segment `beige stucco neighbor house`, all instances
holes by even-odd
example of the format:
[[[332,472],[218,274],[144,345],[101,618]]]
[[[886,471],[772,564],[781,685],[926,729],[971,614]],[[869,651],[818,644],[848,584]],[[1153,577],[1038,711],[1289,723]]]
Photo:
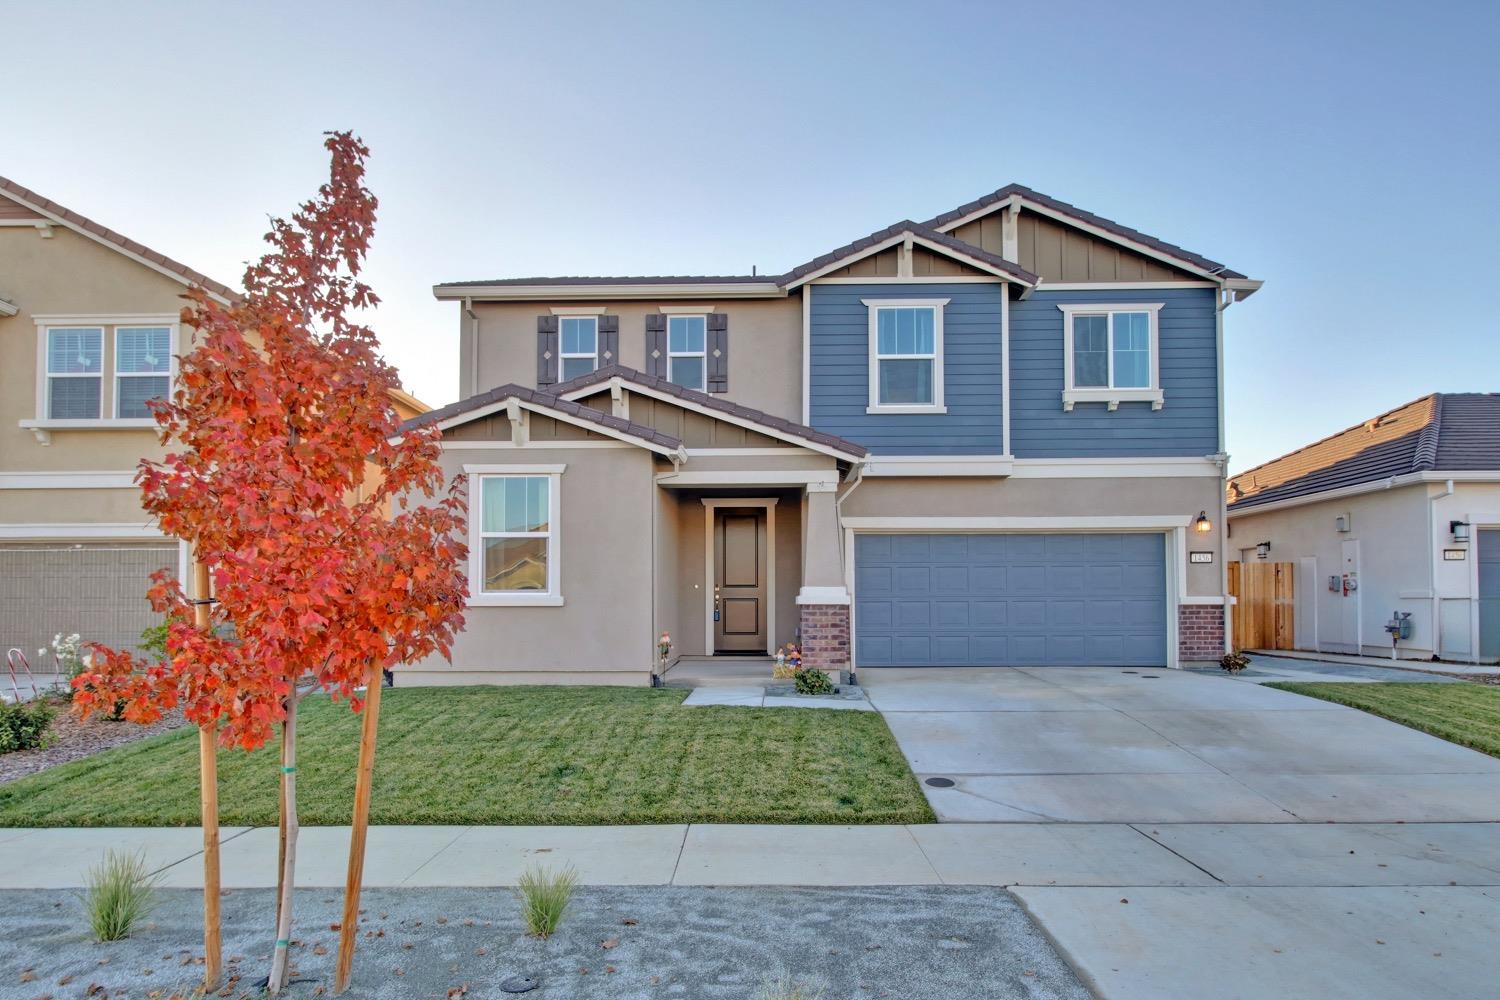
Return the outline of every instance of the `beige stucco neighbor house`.
[[[470,481],[470,607],[451,664],[435,658],[398,673],[398,683],[653,683],[658,633],[671,633],[672,657],[763,655],[798,640],[808,663],[838,672],[888,666],[1119,664],[1164,667],[1215,659],[1224,651],[1222,344],[1224,312],[1261,285],[1222,264],[1015,184],[923,223],[901,221],[778,275],[499,279],[438,284],[435,296],[458,305],[463,400],[410,421],[442,427],[446,470]]]
[[[1228,483],[1231,558],[1251,562],[1262,559],[1294,563],[1294,646],[1313,651],[1391,655],[1392,639],[1384,626],[1398,614],[1409,614],[1410,636],[1395,643],[1397,656],[1491,663],[1500,660],[1500,394],[1446,393],[1425,396],[1260,466],[1235,475]]]
[[[143,597],[152,570],[182,566],[185,556],[174,539],[164,538],[141,508],[134,476],[139,460],[161,455],[146,401],[169,390],[178,357],[190,347],[192,333],[178,322],[185,289],[196,284],[224,302],[236,295],[232,289],[4,178],[0,178],[0,652],[19,647],[31,658],[58,633],[79,633],[84,639],[131,647],[154,618]],[[394,401],[405,418],[425,411],[425,405],[401,392]]]

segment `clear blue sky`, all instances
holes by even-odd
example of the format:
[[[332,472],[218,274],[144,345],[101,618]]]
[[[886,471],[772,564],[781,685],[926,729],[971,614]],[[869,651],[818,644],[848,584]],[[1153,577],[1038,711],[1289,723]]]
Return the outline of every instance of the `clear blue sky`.
[[[956,3],[236,4],[5,3],[0,3],[7,52],[0,64],[0,172],[215,277],[234,283],[259,246],[266,214],[285,212],[321,179],[320,131],[350,127],[374,148],[370,182],[383,203],[370,277],[386,302],[375,322],[409,389],[435,405],[457,396],[456,308],[431,300],[435,281],[520,275],[779,271],[903,217],[922,219],[1015,180],[1184,246],[1266,281],[1265,289],[1227,314],[1229,449],[1239,470],[1432,390],[1500,390],[1500,326],[1495,321],[1496,245],[1500,6],[1493,3],[1077,4]]]

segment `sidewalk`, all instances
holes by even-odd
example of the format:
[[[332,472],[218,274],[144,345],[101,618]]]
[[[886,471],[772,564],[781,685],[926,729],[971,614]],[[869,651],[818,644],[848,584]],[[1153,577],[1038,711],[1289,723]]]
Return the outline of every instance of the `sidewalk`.
[[[1500,824],[1063,824],[963,824],[864,826],[678,825],[602,827],[375,827],[370,830],[364,882],[371,887],[510,886],[529,865],[576,868],[582,883],[594,885],[721,885],[866,886],[884,885],[1183,886],[1500,886]],[[87,870],[108,849],[143,852],[165,888],[201,886],[201,833],[195,828],[0,829],[0,889],[81,887]],[[276,885],[277,829],[227,827],[221,830],[222,885],[226,888],[262,888]],[[343,886],[349,837],[348,827],[304,827],[299,842],[298,884],[310,887]]]

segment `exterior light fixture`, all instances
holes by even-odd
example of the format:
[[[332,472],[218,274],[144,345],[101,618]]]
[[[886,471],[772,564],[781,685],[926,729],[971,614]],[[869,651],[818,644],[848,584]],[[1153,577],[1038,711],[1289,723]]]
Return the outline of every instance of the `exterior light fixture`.
[[[1206,534],[1212,530],[1213,524],[1207,516],[1205,511],[1200,511],[1200,513],[1194,521],[1193,526],[1195,531],[1200,534]]]
[[[1263,560],[1268,558],[1271,545],[1270,541],[1264,541],[1257,544],[1256,549],[1257,558]]]
[[[1452,520],[1449,526],[1452,538],[1455,543],[1466,543],[1470,541],[1470,523],[1457,520]]]

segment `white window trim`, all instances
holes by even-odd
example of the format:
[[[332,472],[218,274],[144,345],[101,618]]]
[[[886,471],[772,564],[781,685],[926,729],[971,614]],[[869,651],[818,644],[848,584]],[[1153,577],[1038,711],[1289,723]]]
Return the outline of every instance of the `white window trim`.
[[[707,392],[707,373],[708,337],[707,314],[700,310],[690,313],[668,313],[666,332],[667,360],[667,381],[685,388]],[[687,351],[679,352],[671,350],[671,324],[674,319],[690,319],[699,318],[703,320],[704,328],[704,346],[702,351]],[[678,383],[672,378],[673,367],[672,360],[679,357],[686,358],[698,357],[702,359],[702,384],[695,386],[689,386]]]
[[[598,370],[599,340],[600,335],[598,315],[579,313],[564,313],[558,315],[558,381],[567,381],[570,377],[565,375],[565,360],[585,358],[591,362],[590,372]],[[567,352],[563,351],[562,324],[568,320],[591,320],[594,328],[594,351],[589,353]]]
[[[1063,408],[1065,412],[1073,410],[1075,404],[1081,402],[1105,402],[1110,411],[1116,410],[1121,402],[1150,402],[1153,410],[1161,410],[1164,401],[1159,372],[1159,312],[1165,303],[1093,303],[1057,304],[1063,315],[1064,369]],[[1150,360],[1149,376],[1150,385],[1146,387],[1113,387],[1114,369],[1114,313],[1143,312],[1148,313]],[[1078,387],[1074,385],[1074,317],[1105,314],[1108,318],[1107,358],[1109,387]]]
[[[560,479],[565,466],[465,465],[470,498],[468,543],[469,551],[469,606],[488,607],[561,607],[564,603],[561,588],[561,552]],[[482,531],[483,502],[482,483],[486,478],[544,477],[549,478],[549,530],[545,535],[548,539],[548,591],[483,592],[483,538],[487,536]],[[542,533],[522,533],[527,537],[543,537]],[[489,537],[500,537],[492,532]]]
[[[114,338],[108,332],[121,327],[167,327],[170,341],[169,392],[175,389],[178,376],[178,356],[181,343],[181,320],[176,314],[34,314],[32,318],[37,328],[37,343],[35,389],[35,417],[18,421],[19,426],[32,431],[40,444],[51,444],[51,432],[57,430],[118,430],[151,429],[157,426],[155,418],[121,418],[104,415],[116,412]],[[101,339],[103,355],[99,377],[101,381],[100,416],[95,418],[53,419],[48,416],[48,379],[53,376],[48,375],[48,330],[55,328],[96,328],[102,330]]]
[[[872,298],[860,300],[868,309],[868,404],[865,412],[873,414],[946,414],[944,391],[944,308],[951,299],[916,299]],[[878,353],[878,318],[880,309],[896,309],[901,308],[931,308],[934,314],[934,351],[932,355],[899,355],[883,356]],[[882,404],[879,400],[879,362],[887,357],[892,358],[922,359],[930,356],[933,361],[933,402],[929,404]]]
[[[131,324],[123,323],[113,327],[113,337],[111,343],[110,367],[112,371],[111,391],[112,395],[111,420],[144,419],[155,421],[149,415],[144,418],[133,417],[128,418],[119,416],[121,397],[120,391],[120,379],[141,378],[166,378],[168,382],[167,392],[170,397],[176,376],[174,328],[167,324]],[[168,337],[167,358],[167,370],[163,372],[120,372],[118,364],[120,349],[120,337],[122,330],[156,329],[166,327]]]

